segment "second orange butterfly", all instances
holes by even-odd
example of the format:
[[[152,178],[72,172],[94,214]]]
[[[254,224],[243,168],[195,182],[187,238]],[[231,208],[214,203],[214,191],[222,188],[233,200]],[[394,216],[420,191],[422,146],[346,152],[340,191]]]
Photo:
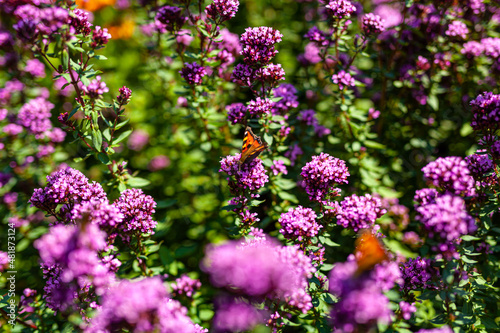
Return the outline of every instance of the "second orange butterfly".
[[[373,268],[377,264],[383,261],[388,259],[388,257],[385,249],[376,236],[370,231],[364,230],[359,236],[356,242],[355,256],[358,266],[357,274],[360,274]]]

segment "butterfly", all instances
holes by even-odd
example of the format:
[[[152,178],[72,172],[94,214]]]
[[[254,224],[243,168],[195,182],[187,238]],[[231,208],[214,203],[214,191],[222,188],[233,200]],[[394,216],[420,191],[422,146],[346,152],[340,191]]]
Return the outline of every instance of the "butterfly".
[[[365,230],[361,232],[356,241],[355,257],[358,265],[357,275],[358,275],[373,268],[377,264],[388,259],[386,251],[384,247],[375,235],[371,231]]]
[[[251,162],[264,150],[268,148],[267,143],[258,136],[253,133],[251,128],[247,125],[245,132],[242,147],[241,156],[238,162],[240,170],[243,164],[247,164]]]

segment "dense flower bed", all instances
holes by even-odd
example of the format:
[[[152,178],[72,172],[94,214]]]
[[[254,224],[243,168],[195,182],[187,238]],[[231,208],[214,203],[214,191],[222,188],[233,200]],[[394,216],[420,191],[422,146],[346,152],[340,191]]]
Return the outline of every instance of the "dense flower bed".
[[[0,2],[0,232],[1,328],[7,332],[317,332],[492,332],[500,330],[499,302],[500,250],[498,243],[500,152],[500,3],[486,0],[433,1],[269,0],[258,1],[210,0],[161,2],[124,0],[51,1],[11,0]]]

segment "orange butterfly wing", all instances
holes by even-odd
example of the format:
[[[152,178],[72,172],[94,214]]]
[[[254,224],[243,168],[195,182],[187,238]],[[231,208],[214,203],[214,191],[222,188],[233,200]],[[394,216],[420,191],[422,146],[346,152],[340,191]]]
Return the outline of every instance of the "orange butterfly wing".
[[[246,129],[243,141],[241,156],[239,161],[239,165],[247,164],[253,161],[261,152],[267,148],[267,143],[253,133],[250,127],[247,126]]]
[[[377,264],[383,261],[388,259],[388,257],[385,249],[376,236],[370,231],[363,231],[358,238],[356,242],[355,256],[358,266],[357,274],[359,274],[366,271],[371,269]]]

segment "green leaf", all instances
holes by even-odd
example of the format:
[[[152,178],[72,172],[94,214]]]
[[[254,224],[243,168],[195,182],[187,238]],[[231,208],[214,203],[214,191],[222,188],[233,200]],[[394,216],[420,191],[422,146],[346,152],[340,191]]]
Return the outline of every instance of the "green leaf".
[[[483,325],[484,325],[486,329],[491,329],[489,330],[495,329],[495,330],[499,328],[499,327],[496,323],[494,319],[489,317],[483,316],[485,317],[481,317],[481,321]]]
[[[363,142],[366,147],[377,149],[385,149],[386,147],[386,146],[382,144],[375,141],[370,140],[366,140]]]
[[[323,271],[330,271],[333,267],[335,265],[331,264],[322,264],[320,270]]]
[[[221,207],[221,210],[230,211],[232,211],[237,208],[241,207],[241,205],[228,205]]]
[[[322,244],[327,245],[331,247],[336,247],[341,245],[332,241],[330,238],[322,236],[318,236],[319,239]]]
[[[177,199],[168,199],[164,200],[161,200],[157,202],[157,207],[158,209],[162,209],[165,208],[170,207],[177,203]]]
[[[115,144],[120,142],[127,138],[132,132],[132,130],[128,130],[126,131],[121,133],[113,142]]]
[[[461,238],[462,240],[467,241],[473,241],[480,240],[480,238],[474,236],[468,235],[463,235]]]
[[[289,190],[294,188],[297,186],[295,182],[289,179],[281,178],[282,179],[277,179],[275,183],[278,187],[285,190]]]
[[[119,123],[115,126],[115,130],[117,130],[121,128],[126,125],[129,121],[131,119],[127,119]]]
[[[200,145],[200,149],[206,152],[210,152],[211,148],[212,150],[212,145],[210,141],[206,141],[208,142],[204,142]]]
[[[61,74],[61,76],[69,83],[71,83],[72,79],[71,81],[71,77],[70,74],[66,73]]]
[[[83,85],[84,84],[86,86],[88,86],[90,84],[90,80],[86,77],[85,76],[81,76],[80,79]]]
[[[98,60],[107,60],[108,58],[102,55],[96,55],[92,58],[94,58]]]
[[[255,207],[259,205],[264,202],[266,201],[264,200],[257,200],[253,199],[249,202],[248,206],[253,207]]]
[[[100,131],[98,130],[93,129],[92,132],[92,140],[94,147],[97,151],[101,151],[102,143],[102,135]]]
[[[120,193],[126,190],[127,188],[125,184],[123,183],[119,183],[117,189],[118,187],[118,189]]]
[[[102,132],[103,137],[109,142],[111,139],[110,130],[111,129],[107,128]]]
[[[70,113],[68,117],[68,119],[69,119],[75,115],[73,114],[77,114],[75,113],[79,110],[80,106],[78,106],[74,108]]]
[[[430,95],[427,101],[427,102],[432,109],[436,111],[439,109],[439,101],[436,95]]]
[[[267,133],[264,133],[264,141],[270,146],[272,145],[273,141],[273,136]]]
[[[150,181],[146,179],[138,177],[132,177],[127,180],[127,184],[130,186],[135,187],[142,187],[146,186],[150,184]]]
[[[475,260],[469,259],[468,257],[464,256],[461,257],[462,261],[466,262],[464,263],[473,264],[478,262]]]
[[[294,203],[298,203],[298,200],[296,196],[288,192],[284,191],[280,191],[279,193],[278,191],[278,195],[281,199],[286,200],[287,200]]]
[[[101,152],[97,154],[97,156],[98,160],[102,162],[102,163],[106,165],[110,164],[110,160],[108,155],[105,153]]]
[[[63,51],[62,49],[61,57],[60,62],[61,60],[61,64],[64,70],[66,71],[68,70],[69,56],[68,52],[65,48]]]

